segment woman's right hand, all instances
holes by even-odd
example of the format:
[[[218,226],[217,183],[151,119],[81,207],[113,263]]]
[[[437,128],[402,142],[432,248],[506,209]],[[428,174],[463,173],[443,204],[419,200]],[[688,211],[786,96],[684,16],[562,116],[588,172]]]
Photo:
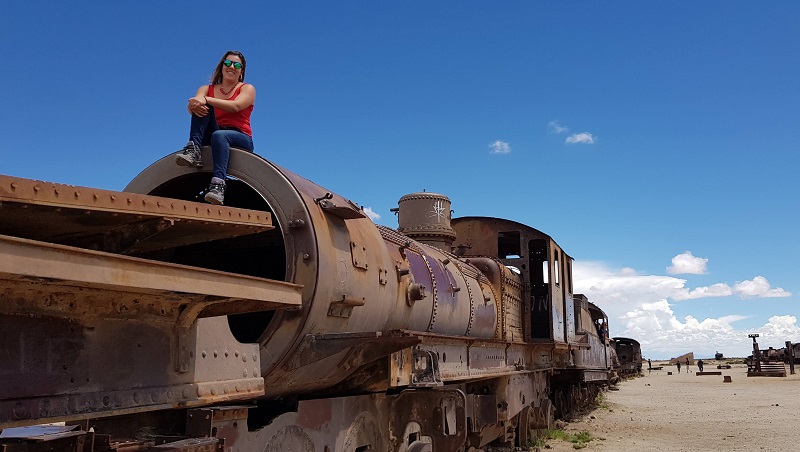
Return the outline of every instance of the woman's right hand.
[[[204,97],[202,96],[197,96],[189,99],[187,109],[190,114],[200,117],[205,117],[208,113],[208,106]]]
[[[190,98],[188,101],[187,109],[189,113],[198,117],[204,117],[208,115],[210,106],[208,104],[206,97],[208,94],[208,85],[202,85],[197,91],[194,97]]]

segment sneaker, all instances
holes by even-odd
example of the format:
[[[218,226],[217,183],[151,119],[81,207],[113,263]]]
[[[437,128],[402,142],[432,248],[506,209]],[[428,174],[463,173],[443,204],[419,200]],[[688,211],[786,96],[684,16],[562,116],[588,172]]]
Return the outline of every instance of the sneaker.
[[[176,154],[175,160],[177,165],[199,168],[203,166],[202,158],[200,149],[193,141],[189,141],[183,149]]]
[[[207,192],[204,197],[205,201],[209,203],[219,205],[223,205],[225,191],[226,189],[226,185],[223,181],[222,183],[211,183]]]

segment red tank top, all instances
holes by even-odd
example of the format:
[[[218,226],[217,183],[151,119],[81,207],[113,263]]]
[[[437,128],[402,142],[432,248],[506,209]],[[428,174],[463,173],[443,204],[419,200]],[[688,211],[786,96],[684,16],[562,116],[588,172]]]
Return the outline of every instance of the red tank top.
[[[222,128],[231,127],[235,128],[252,137],[250,118],[254,105],[251,105],[246,108],[238,112],[228,112],[216,107],[215,106],[214,111],[218,126]],[[240,89],[245,85],[243,84],[237,88],[232,96],[228,100],[235,100],[240,93]],[[213,84],[209,86],[208,97],[215,97],[214,92],[214,86]]]

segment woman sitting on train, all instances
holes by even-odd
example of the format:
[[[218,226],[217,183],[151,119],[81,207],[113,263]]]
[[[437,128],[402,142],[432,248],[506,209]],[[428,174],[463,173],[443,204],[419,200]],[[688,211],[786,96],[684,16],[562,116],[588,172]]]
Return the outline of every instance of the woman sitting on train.
[[[199,168],[203,166],[200,147],[209,144],[212,150],[213,176],[204,198],[208,203],[223,205],[226,186],[226,178],[231,146],[250,151],[254,151],[250,118],[255,103],[256,91],[253,85],[244,83],[246,64],[245,56],[239,51],[232,50],[225,53],[217,65],[211,77],[211,84],[201,86],[197,91],[195,96],[189,99],[187,109],[191,116],[190,138],[186,146],[175,155],[177,165]]]

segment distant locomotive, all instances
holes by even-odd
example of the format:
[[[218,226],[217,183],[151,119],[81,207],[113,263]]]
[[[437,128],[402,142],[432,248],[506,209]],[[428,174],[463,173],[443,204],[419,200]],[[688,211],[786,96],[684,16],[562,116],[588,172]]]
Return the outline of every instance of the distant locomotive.
[[[643,361],[639,342],[631,338],[615,337],[613,340],[615,352],[618,360],[617,370],[621,377],[635,376],[641,373]]]
[[[572,260],[551,237],[531,227],[508,220],[482,217],[450,218],[449,198],[434,193],[415,193],[399,199],[399,230],[374,225],[355,204],[254,154],[233,149],[225,207],[194,203],[208,182],[210,166],[197,170],[176,166],[168,156],[142,171],[121,193],[4,177],[0,177],[0,325],[3,340],[0,397],[0,429],[66,420],[57,437],[64,450],[143,450],[153,446],[184,450],[267,451],[465,451],[491,445],[526,445],[536,430],[552,428],[555,416],[568,418],[592,401],[600,388],[615,378],[614,353],[627,365],[641,359],[637,341],[633,359],[608,337],[608,317],[584,296],[573,294]],[[33,439],[13,428],[0,441],[11,450]]]

